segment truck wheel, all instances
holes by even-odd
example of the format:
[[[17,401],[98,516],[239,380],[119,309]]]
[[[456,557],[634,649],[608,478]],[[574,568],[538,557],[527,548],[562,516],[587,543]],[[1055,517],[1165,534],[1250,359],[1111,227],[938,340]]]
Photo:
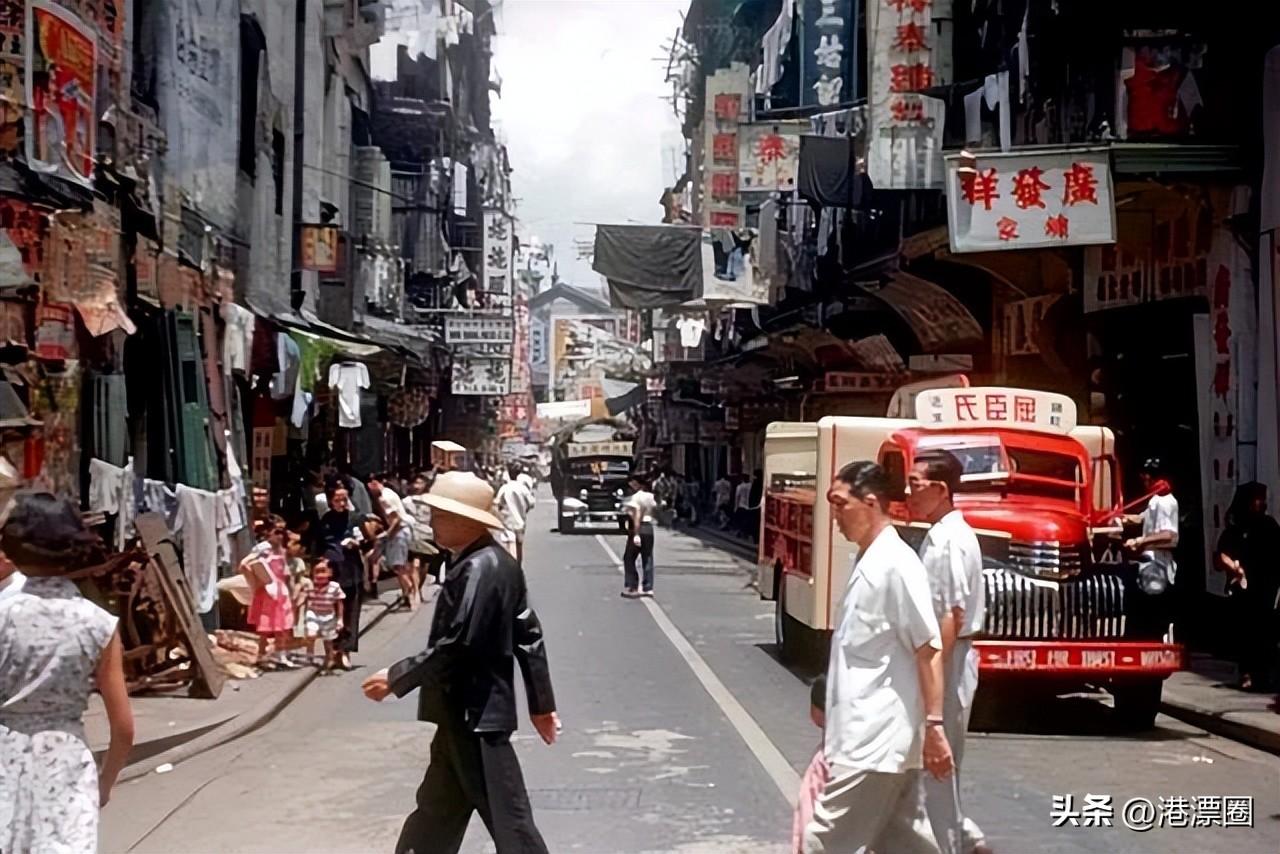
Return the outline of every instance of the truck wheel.
[[[575,533],[575,524],[573,518],[562,515],[559,518],[558,528],[559,533],[567,535]]]
[[[1153,728],[1159,708],[1163,682],[1160,680],[1114,685],[1111,690],[1114,700],[1116,722],[1124,731],[1144,731]]]

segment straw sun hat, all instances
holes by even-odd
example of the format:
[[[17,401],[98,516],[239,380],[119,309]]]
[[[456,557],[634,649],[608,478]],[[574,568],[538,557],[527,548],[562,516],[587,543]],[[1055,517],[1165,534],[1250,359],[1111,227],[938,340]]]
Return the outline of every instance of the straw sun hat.
[[[426,504],[435,510],[460,516],[477,522],[490,528],[501,529],[505,526],[491,511],[494,499],[494,491],[488,483],[469,472],[449,471],[437,476],[431,489],[423,498]]]

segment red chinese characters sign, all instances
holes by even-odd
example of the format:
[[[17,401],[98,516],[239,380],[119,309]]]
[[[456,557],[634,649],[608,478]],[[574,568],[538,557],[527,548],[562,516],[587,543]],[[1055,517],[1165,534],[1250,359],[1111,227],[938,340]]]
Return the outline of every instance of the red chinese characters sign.
[[[944,111],[941,101],[920,93],[944,84],[946,43],[939,46],[943,55],[934,57],[936,36],[932,20],[933,0],[866,0],[866,10],[869,63],[869,111],[870,135],[867,159],[869,176],[878,188],[893,189],[937,188],[942,185],[941,138]]]
[[[1077,409],[1073,400],[1065,395],[1026,389],[989,387],[927,389],[916,397],[916,416],[924,426],[936,428],[953,427],[989,429],[1002,428],[1061,434],[1069,434],[1077,425]]]
[[[1095,148],[1024,153],[979,155],[974,162],[953,154],[946,158],[949,233],[951,252],[971,252],[1053,246],[1106,244],[1115,242],[1115,215],[1108,151]]]

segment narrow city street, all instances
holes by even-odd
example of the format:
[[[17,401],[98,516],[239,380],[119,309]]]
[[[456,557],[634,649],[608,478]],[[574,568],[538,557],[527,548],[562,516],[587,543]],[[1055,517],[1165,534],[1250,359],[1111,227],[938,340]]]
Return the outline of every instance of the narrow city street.
[[[622,600],[616,558],[621,538],[551,534],[553,507],[545,490],[531,520],[526,570],[533,600],[546,629],[564,734],[554,747],[543,746],[525,720],[515,737],[539,825],[553,852],[687,852],[691,854],[782,854],[790,837],[791,799],[819,736],[808,720],[806,683],[774,659],[772,603],[758,601],[746,562],[682,534],[659,530],[657,596],[650,602]],[[103,852],[379,852],[391,850],[425,766],[432,727],[416,722],[413,697],[376,705],[362,698],[358,685],[368,673],[420,649],[427,638],[431,609],[389,616],[365,638],[355,672],[319,679],[263,729],[186,762],[119,787],[104,814]],[[1154,731],[1131,738],[1111,732],[1106,704],[1093,698],[1069,698],[1024,711],[1004,731],[971,735],[962,794],[997,852],[1268,853],[1280,850],[1280,760],[1161,716]],[[1253,796],[1253,828],[1163,828],[1144,833],[1124,828],[1119,809],[1129,799],[1200,795]],[[1053,827],[1053,796],[1072,794],[1078,808],[1086,793],[1111,796],[1116,811],[1112,827]],[[480,822],[473,821],[464,852],[494,851]]]

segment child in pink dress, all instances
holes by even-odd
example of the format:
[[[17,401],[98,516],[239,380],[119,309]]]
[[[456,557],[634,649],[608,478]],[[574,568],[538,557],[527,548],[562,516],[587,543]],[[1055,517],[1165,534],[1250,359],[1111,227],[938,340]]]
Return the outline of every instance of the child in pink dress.
[[[259,664],[272,668],[294,669],[298,666],[286,657],[294,623],[294,611],[290,590],[284,545],[287,534],[283,520],[276,516],[271,516],[258,522],[254,528],[260,542],[244,560],[255,584],[254,596],[249,608],[248,619],[259,635]],[[274,641],[274,647],[270,658],[267,654],[268,641]]]
[[[791,850],[797,854],[802,854],[805,827],[812,818],[817,800],[823,791],[829,776],[829,770],[825,757],[824,742],[820,740],[817,752],[811,761],[803,776],[793,819],[793,834]],[[811,703],[810,716],[813,723],[821,729],[825,729],[826,675],[819,675],[814,681],[811,687]]]

